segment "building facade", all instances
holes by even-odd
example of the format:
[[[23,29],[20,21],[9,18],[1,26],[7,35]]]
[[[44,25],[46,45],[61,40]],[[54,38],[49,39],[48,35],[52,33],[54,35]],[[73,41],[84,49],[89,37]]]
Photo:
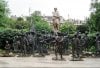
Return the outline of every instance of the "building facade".
[[[70,23],[71,23],[77,26],[80,25],[82,25],[86,23],[86,21],[80,20],[76,19],[78,20],[73,19],[70,19],[66,20]]]

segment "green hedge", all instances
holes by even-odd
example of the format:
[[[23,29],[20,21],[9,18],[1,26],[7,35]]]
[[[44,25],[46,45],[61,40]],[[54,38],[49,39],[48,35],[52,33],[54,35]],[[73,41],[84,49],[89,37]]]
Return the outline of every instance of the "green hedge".
[[[96,41],[95,43],[96,36],[96,32],[94,33],[90,33],[88,34],[89,40],[88,47],[88,51],[95,52],[96,50],[95,45],[96,47]]]
[[[22,35],[20,34],[24,33],[28,31],[27,29],[20,30],[7,28],[6,29],[2,28],[0,28],[0,48],[3,49],[5,45],[5,41],[7,40],[11,42],[9,43],[12,43],[14,37],[18,35]]]

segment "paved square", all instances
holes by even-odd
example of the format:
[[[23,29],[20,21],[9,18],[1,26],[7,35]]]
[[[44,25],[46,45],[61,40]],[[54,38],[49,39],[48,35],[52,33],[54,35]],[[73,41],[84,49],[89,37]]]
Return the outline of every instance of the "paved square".
[[[64,56],[65,59],[66,57],[66,61],[56,61],[52,60],[52,57],[54,57],[54,55],[49,55],[45,57],[0,57],[0,67],[100,67],[100,58],[84,58],[84,61],[70,61],[71,57],[70,59],[70,56]]]

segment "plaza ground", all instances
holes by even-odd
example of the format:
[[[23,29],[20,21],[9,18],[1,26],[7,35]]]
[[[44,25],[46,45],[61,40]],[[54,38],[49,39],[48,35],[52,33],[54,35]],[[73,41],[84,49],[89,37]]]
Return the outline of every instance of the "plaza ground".
[[[59,68],[64,67],[100,67],[100,58],[84,58],[84,61],[70,61],[71,57],[69,56],[65,56],[63,57],[67,60],[65,61],[56,61],[52,60],[52,57],[54,57],[54,55],[49,55],[45,57],[0,57],[0,67],[19,67],[17,68],[22,67],[28,67],[26,68],[33,67],[61,67]]]

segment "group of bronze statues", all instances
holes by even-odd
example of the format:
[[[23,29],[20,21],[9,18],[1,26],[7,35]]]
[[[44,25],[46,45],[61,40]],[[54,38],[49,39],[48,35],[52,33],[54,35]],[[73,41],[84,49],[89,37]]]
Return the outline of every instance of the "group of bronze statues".
[[[90,40],[87,34],[88,33],[83,33],[83,34],[79,32],[76,33],[72,36],[70,36],[66,33],[57,32],[57,34],[53,33],[55,32],[47,33],[44,31],[42,31],[42,33],[31,32],[27,32],[21,35],[18,35],[13,38],[13,45],[10,45],[8,40],[7,42],[6,40],[5,48],[7,53],[8,53],[12,52],[16,54],[21,54],[18,56],[28,56],[32,55],[34,56],[38,55],[39,56],[45,56],[51,54],[52,51],[54,55],[55,53],[55,58],[54,56],[53,60],[59,60],[58,55],[59,55],[61,60],[65,60],[63,56],[64,55],[69,54],[67,53],[72,54],[72,60],[81,60],[82,56],[83,58],[84,53],[88,51],[89,41]],[[95,48],[96,46],[96,53],[94,54],[99,55],[100,55],[100,36],[99,32],[96,36],[95,40],[94,40],[96,43]]]

